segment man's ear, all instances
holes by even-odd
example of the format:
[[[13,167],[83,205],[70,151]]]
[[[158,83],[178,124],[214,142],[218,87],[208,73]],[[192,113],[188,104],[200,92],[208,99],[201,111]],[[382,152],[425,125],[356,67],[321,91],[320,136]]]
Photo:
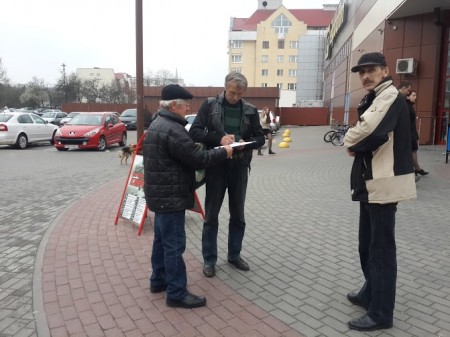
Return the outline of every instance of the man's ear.
[[[384,69],[384,76],[382,77],[387,77],[389,74],[389,68],[386,66]]]

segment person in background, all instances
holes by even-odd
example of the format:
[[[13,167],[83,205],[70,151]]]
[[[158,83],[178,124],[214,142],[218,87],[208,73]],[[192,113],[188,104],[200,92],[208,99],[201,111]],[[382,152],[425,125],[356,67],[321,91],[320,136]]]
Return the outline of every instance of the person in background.
[[[270,125],[273,118],[272,114],[267,106],[260,112],[260,121],[261,127],[262,125],[263,132],[268,141],[268,144],[269,154],[274,154],[276,153],[272,151],[272,144],[273,138],[272,131]],[[263,155],[261,148],[259,148],[258,151],[258,155]]]
[[[412,143],[412,151],[414,170],[416,175],[419,174],[423,176],[428,174],[429,172],[424,171],[420,166],[418,162],[418,158],[417,154],[418,148],[419,137],[416,126],[416,122],[417,116],[414,107],[417,98],[417,94],[415,90],[410,90],[409,94],[406,95],[406,101],[407,101],[410,114],[411,127]]]
[[[186,241],[185,228],[185,210],[194,207],[194,189],[195,170],[224,161],[232,156],[232,149],[229,145],[218,149],[206,150],[194,143],[184,127],[187,123],[184,116],[189,112],[190,100],[194,96],[180,85],[170,84],[162,89],[162,99],[160,103],[161,108],[156,118],[150,125],[143,144],[144,180],[145,197],[148,208],[155,213],[154,224],[154,238],[151,258],[152,272],[150,279],[150,293],[158,293],[167,290],[166,304],[170,307],[193,308],[204,306],[206,302],[205,298],[190,293],[187,289],[187,281],[186,268],[182,255],[185,250]]]
[[[364,89],[368,92],[358,106],[358,123],[348,130],[344,139],[344,144],[349,155],[354,157],[351,173],[351,192],[353,201],[358,201],[360,205],[359,222],[359,252],[361,267],[366,281],[359,291],[347,294],[347,298],[353,304],[362,307],[368,311],[362,316],[348,321],[349,329],[364,331],[391,328],[393,324],[397,273],[397,265],[395,235],[395,219],[398,202],[416,198],[416,192],[412,162],[411,138],[409,114],[405,100],[394,86],[383,53],[368,53],[362,55],[351,71],[358,74]]]
[[[401,81],[398,86],[397,88],[400,93],[406,98],[406,96],[410,93],[411,89],[411,83],[408,81]]]
[[[244,209],[248,178],[253,150],[261,147],[265,141],[264,134],[259,119],[257,108],[245,101],[242,97],[247,89],[247,80],[243,74],[236,72],[231,72],[225,78],[225,91],[215,98],[209,98],[202,104],[189,132],[194,141],[203,143],[209,148],[230,144],[234,142],[251,141],[252,143],[234,148],[233,159],[219,163],[206,169],[205,221],[203,225],[202,244],[202,251],[204,262],[203,274],[207,277],[215,277],[215,267],[217,260],[217,252],[218,218],[226,190],[228,190],[229,210],[228,263],[239,270],[246,271],[250,269],[248,265],[241,256],[242,243],[246,226]]]

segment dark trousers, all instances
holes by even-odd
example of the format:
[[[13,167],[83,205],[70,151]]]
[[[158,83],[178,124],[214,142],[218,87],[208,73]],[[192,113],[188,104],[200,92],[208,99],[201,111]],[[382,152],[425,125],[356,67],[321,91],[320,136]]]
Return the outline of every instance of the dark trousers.
[[[359,298],[366,308],[369,316],[376,322],[381,324],[392,322],[395,302],[397,269],[395,234],[395,216],[397,208],[397,203],[383,204],[371,204],[360,202],[360,208],[359,231],[359,252],[361,265],[365,278],[365,282],[358,295]]]
[[[229,209],[230,215],[229,219],[228,240],[228,259],[233,260],[237,260],[240,256],[241,249],[246,226],[244,213],[244,209],[248,177],[248,167],[245,159],[234,158],[207,169],[206,174],[205,218],[202,237],[202,252],[205,264],[211,265],[215,265],[217,261],[217,250],[218,218],[226,190],[228,189],[229,205]]]
[[[167,285],[167,299],[172,300],[178,300],[184,298],[187,293],[187,280],[186,269],[182,254],[184,253],[186,244],[185,225],[185,210],[173,212],[165,213],[156,212],[154,223],[154,236],[151,260],[153,270],[150,279],[151,286],[155,287]]]

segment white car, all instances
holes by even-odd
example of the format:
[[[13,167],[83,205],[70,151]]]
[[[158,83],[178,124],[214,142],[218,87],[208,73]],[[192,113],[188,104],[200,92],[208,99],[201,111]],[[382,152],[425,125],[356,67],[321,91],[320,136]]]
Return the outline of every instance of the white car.
[[[37,115],[32,113],[22,112],[5,112],[0,114],[0,145],[10,145],[15,146],[20,149],[25,149],[30,143],[47,141],[53,144],[55,134],[59,127],[46,121]]]
[[[191,126],[195,119],[197,115],[198,114],[187,114],[189,115],[185,115],[185,119],[187,120],[188,124],[186,124],[185,128],[188,132],[189,131]]]

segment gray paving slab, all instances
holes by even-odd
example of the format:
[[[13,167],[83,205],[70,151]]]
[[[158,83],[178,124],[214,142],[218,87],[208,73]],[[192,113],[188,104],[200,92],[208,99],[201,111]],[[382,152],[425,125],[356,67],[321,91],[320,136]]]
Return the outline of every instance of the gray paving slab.
[[[306,336],[446,336],[450,335],[450,225],[450,164],[446,165],[442,146],[422,146],[419,151],[419,161],[424,169],[431,172],[417,183],[418,199],[399,204],[397,218],[398,272],[398,289],[394,328],[383,332],[362,333],[349,330],[346,325],[347,320],[361,315],[363,312],[346,301],[346,292],[359,289],[363,282],[357,249],[358,204],[350,200],[349,179],[352,158],[347,156],[344,148],[324,143],[322,138],[328,127],[289,127],[292,141],[287,149],[277,148],[284,128],[275,138],[276,155],[254,156],[246,202],[247,227],[242,256],[250,262],[251,271],[244,274],[237,291]],[[229,270],[226,264],[227,243],[228,202],[225,198],[219,222],[219,255],[218,268],[226,274]],[[201,221],[193,215],[187,225],[190,250],[201,260]],[[235,287],[234,282],[225,276],[224,282]],[[200,189],[200,195],[204,198],[204,190]]]
[[[275,155],[254,156],[247,197],[247,231],[244,242],[243,256],[251,264],[251,272],[237,274],[226,264],[227,204],[226,199],[220,217],[218,277],[249,300],[306,336],[411,336],[424,337],[431,336],[450,337],[450,225],[450,164],[445,165],[442,146],[422,146],[419,151],[419,160],[425,170],[431,172],[417,183],[418,195],[417,200],[400,204],[397,217],[398,273],[398,289],[394,328],[383,332],[361,333],[346,329],[346,321],[361,314],[360,310],[347,303],[345,296],[348,291],[358,289],[362,282],[357,253],[357,227],[358,205],[350,201],[348,184],[351,160],[342,148],[322,142],[326,127],[290,127],[292,141],[288,149],[277,148],[283,129],[275,138]],[[39,245],[56,217],[71,203],[93,189],[128,173],[128,168],[118,165],[117,152],[70,154],[60,163],[61,154],[49,149],[34,149],[31,156],[22,156],[20,151],[2,149],[0,211],[0,336],[43,336],[45,331],[36,326],[36,318],[40,313],[32,296],[39,297],[32,276],[40,271],[35,264]],[[196,213],[189,213],[187,218],[188,250],[201,261],[201,219]],[[201,200],[205,190],[200,189]]]

